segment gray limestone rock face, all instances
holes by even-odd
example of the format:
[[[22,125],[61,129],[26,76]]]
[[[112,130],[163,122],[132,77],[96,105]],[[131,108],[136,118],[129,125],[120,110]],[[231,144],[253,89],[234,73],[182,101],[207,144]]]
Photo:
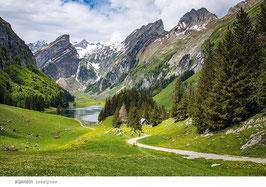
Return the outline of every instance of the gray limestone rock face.
[[[70,43],[69,36],[70,35],[63,35],[59,37],[55,40],[55,41],[51,43],[46,47],[38,51],[34,54],[34,56],[36,60],[37,67],[54,80],[56,81],[60,78],[68,78],[76,74],[80,60],[77,52],[74,46]]]
[[[31,64],[35,65],[35,61],[32,57],[32,53],[29,48],[22,39],[19,38],[16,33],[12,30],[11,25],[4,20],[0,17],[0,54],[6,54],[4,55],[0,55],[0,69],[4,69],[9,63],[16,64],[23,66],[27,66],[27,64]]]

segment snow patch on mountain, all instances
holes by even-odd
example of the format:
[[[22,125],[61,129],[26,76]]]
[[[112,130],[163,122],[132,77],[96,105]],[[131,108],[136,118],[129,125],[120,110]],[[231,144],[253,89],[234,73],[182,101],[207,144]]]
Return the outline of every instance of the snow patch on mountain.
[[[40,40],[36,41],[38,42],[32,43],[27,44],[30,49],[33,53],[48,46],[48,43],[45,41],[38,41]]]
[[[94,43],[90,42],[92,43],[87,42],[85,39],[80,42],[73,42],[73,44],[75,47],[78,53],[80,58],[84,58],[85,57],[90,53],[91,53],[96,50],[101,48],[105,45],[101,42]]]
[[[94,63],[90,63],[97,72],[98,72],[100,67],[99,64]]]

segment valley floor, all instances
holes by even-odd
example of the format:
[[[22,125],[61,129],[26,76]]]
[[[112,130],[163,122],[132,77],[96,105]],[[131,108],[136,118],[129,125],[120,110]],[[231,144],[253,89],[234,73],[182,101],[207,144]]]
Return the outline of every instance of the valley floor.
[[[26,110],[14,107],[4,105],[0,105],[0,124],[2,128],[0,132],[0,145],[2,149],[0,152],[0,175],[3,176],[266,176],[266,170],[265,164],[239,161],[207,160],[202,158],[190,159],[183,158],[183,156],[172,153],[148,149],[133,145],[128,144],[125,140],[137,137],[135,134],[132,138],[130,128],[122,127],[122,135],[118,135],[118,131],[113,129],[111,125],[112,117],[107,118],[104,122],[98,124],[90,127],[94,129],[82,127],[78,121],[68,118]],[[151,142],[148,144],[158,144],[157,139],[164,144],[169,143],[170,137],[166,132],[166,126],[170,124],[178,129],[180,124],[173,123],[169,120],[154,128],[144,127],[144,133],[153,135],[139,141]],[[13,149],[12,145],[15,148],[22,148],[17,151],[4,151],[5,146]],[[253,152],[254,156],[264,157],[262,151],[258,151],[257,155]],[[159,131],[162,133],[159,137]],[[171,132],[169,128],[167,132]]]

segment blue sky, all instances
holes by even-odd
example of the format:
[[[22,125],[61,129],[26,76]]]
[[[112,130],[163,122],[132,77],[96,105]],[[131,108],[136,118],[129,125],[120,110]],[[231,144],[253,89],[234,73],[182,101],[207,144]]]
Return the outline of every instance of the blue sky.
[[[89,6],[91,7],[89,8],[94,8],[99,7],[103,5],[110,5],[110,1],[106,0],[61,0],[65,3],[67,3],[71,1],[73,2],[77,2],[81,3],[80,2],[88,5]]]
[[[219,17],[223,16],[227,13],[229,8],[241,1],[239,0],[152,0],[0,0],[0,16],[11,24],[14,31],[27,43],[39,40],[44,40],[50,42],[56,39],[59,35],[66,34],[70,34],[72,41],[79,41],[83,39],[92,42],[97,42],[101,41],[109,43],[118,42],[123,40],[132,32],[143,25],[162,19],[166,30],[169,30],[174,27],[182,16],[193,8],[198,9],[204,7]]]

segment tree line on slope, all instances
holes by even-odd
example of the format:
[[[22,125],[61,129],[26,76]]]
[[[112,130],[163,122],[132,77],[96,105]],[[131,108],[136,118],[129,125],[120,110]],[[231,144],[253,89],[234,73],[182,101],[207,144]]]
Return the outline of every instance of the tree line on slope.
[[[178,121],[183,120],[188,117],[192,117],[193,121],[193,125],[197,127],[199,132],[220,130],[229,126],[234,125],[247,118],[259,112],[265,108],[266,94],[265,71],[266,63],[265,58],[266,20],[266,5],[265,0],[261,6],[261,12],[257,17],[255,27],[247,15],[242,8],[238,13],[232,28],[228,30],[224,39],[215,50],[213,44],[208,40],[204,52],[204,63],[199,78],[198,84],[196,88],[188,87],[184,86],[181,81],[178,81],[175,88],[174,98],[171,110],[171,116]]]
[[[27,65],[27,67],[24,67],[10,63],[6,68],[0,71],[0,104],[5,104],[19,107],[32,110],[40,111],[44,111],[44,108],[52,106],[53,107],[61,106],[63,107],[67,107],[69,102],[74,101],[74,97],[70,93],[63,89],[59,86],[52,80],[40,71],[34,66],[30,64]]]
[[[169,117],[167,111],[164,107],[158,107],[156,103],[151,96],[143,92],[138,91],[134,89],[130,90],[123,90],[119,93],[115,95],[111,98],[106,98],[106,103],[104,109],[100,113],[98,119],[99,121],[103,121],[106,117],[114,115],[112,124],[115,128],[119,128],[122,123],[127,123],[127,127],[128,126],[135,130],[141,130],[140,122],[141,118],[145,118],[149,123],[155,126],[161,123],[161,122]],[[121,120],[120,110],[124,110],[124,113],[128,114],[128,117],[126,121]]]

